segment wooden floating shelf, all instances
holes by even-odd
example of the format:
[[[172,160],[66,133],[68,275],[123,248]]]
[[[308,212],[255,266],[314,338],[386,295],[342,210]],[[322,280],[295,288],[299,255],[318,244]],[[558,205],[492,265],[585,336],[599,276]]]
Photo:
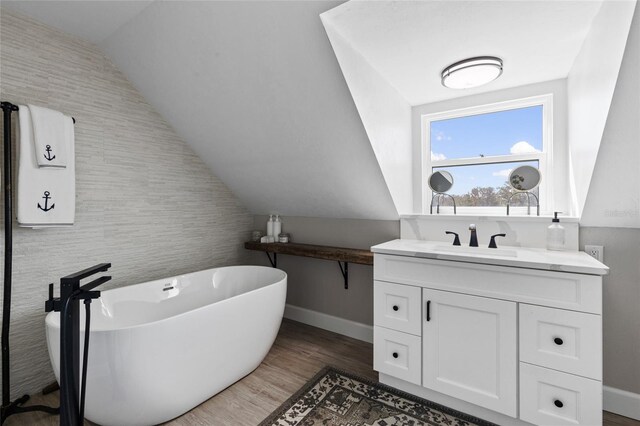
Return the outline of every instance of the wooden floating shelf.
[[[353,263],[367,265],[373,265],[373,254],[370,250],[305,244],[291,243],[273,243],[245,242],[245,248],[249,250],[262,251],[266,253],[272,266],[277,268],[277,254],[284,254],[296,256],[309,257],[338,262],[344,279],[345,289],[348,289],[348,264]],[[273,253],[273,259],[269,254]]]
[[[327,260],[339,261],[353,263],[368,265],[373,265],[373,252],[363,249],[356,249],[326,246],[294,243],[273,243],[245,242],[245,248],[251,250],[269,252],[273,253],[316,258]]]

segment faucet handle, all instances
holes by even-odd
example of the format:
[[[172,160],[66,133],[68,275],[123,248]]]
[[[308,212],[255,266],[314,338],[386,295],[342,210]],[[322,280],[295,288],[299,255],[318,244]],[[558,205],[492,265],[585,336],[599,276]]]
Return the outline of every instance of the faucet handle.
[[[501,234],[496,234],[491,236],[490,242],[488,247],[491,248],[497,248],[497,243],[496,245],[495,238],[498,237],[506,237],[506,234],[504,233],[499,233]]]
[[[450,235],[454,235],[455,237],[453,243],[454,246],[460,246],[461,244],[459,239],[459,235],[457,233],[450,231],[446,231],[445,233]]]
[[[49,299],[45,301],[45,312],[47,312],[56,311],[56,312],[60,311],[60,302],[59,298],[54,298],[53,295],[53,290],[54,284],[50,282],[49,287]]]
[[[470,224],[469,226],[469,230],[476,230],[476,225],[474,224]]]

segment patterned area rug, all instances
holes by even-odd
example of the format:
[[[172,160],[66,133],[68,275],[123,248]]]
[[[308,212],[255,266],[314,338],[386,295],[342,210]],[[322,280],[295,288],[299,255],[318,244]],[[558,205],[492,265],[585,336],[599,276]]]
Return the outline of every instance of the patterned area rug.
[[[496,426],[491,423],[414,396],[384,385],[375,383],[331,367],[326,367],[268,417],[258,426],[366,426],[370,425],[383,426],[427,425],[478,426]]]

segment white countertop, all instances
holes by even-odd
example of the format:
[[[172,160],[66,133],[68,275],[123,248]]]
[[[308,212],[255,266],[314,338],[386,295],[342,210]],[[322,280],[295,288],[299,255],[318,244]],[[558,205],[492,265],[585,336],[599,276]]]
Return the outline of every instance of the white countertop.
[[[499,246],[496,250],[485,247],[454,246],[450,243],[442,242],[405,239],[396,239],[372,247],[370,251],[377,253],[462,262],[525,268],[596,275],[607,275],[610,268],[583,252],[577,251],[554,251],[537,248],[527,248],[508,246]]]

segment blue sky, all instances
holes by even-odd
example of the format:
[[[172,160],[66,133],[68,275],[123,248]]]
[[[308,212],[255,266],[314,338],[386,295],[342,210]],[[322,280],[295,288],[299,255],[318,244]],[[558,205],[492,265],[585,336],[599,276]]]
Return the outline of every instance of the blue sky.
[[[432,159],[448,159],[498,155],[529,152],[542,150],[542,105],[517,109],[431,122],[431,151]],[[537,162],[512,163],[453,167],[444,168],[454,176],[454,185],[450,193],[455,194],[463,194],[477,186],[490,186],[499,187],[506,181],[510,170],[520,165],[529,164],[537,167]]]

